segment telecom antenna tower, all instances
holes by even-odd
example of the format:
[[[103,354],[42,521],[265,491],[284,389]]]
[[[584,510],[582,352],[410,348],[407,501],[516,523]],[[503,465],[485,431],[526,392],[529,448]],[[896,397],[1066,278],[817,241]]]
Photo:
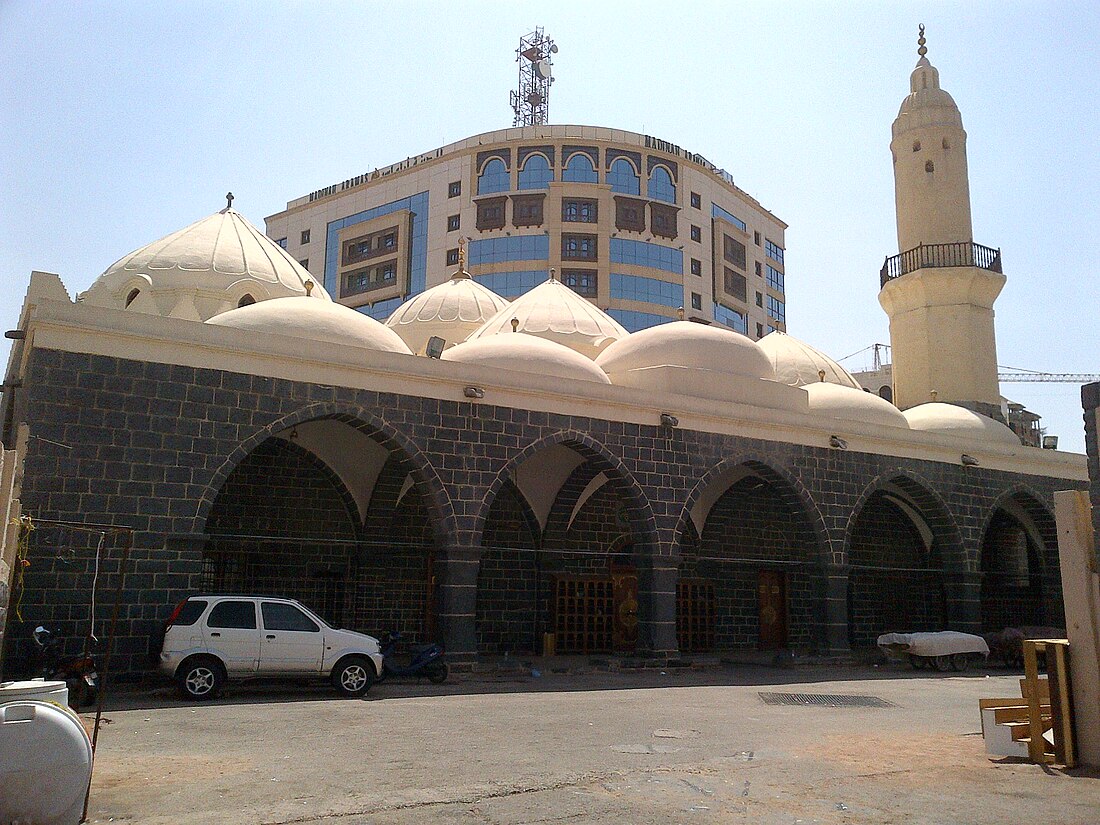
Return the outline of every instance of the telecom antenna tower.
[[[555,43],[545,35],[542,27],[537,27],[534,31],[521,38],[519,47],[516,51],[519,68],[518,88],[510,93],[511,105],[514,112],[513,126],[545,125],[548,121],[548,113],[550,86],[554,81],[552,74],[552,60],[558,49]]]

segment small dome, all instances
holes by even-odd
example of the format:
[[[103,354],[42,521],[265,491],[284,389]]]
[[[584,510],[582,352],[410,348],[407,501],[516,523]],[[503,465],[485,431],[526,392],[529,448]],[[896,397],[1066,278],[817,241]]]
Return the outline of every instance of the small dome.
[[[821,383],[820,371],[825,371],[824,382],[860,390],[861,386],[848,371],[831,358],[798,339],[779,331],[773,331],[757,342],[760,349],[764,351],[776,373],[776,381],[793,386],[800,386]]]
[[[430,337],[437,336],[444,339],[449,347],[463,341],[494,315],[509,304],[506,300],[460,271],[447,281],[423,292],[398,307],[386,321],[386,325],[395,331],[414,353],[422,353]]]
[[[957,405],[933,402],[906,409],[903,414],[912,429],[935,432],[972,439],[976,442],[1020,446],[1021,442],[1009,427],[993,419]]]
[[[485,366],[500,369],[531,373],[548,377],[578,380],[609,384],[608,376],[588,358],[561,344],[528,334],[516,333],[510,334],[493,335],[459,344],[443,353],[441,360]]]
[[[818,414],[826,417],[908,429],[909,423],[904,414],[893,405],[873,393],[833,383],[819,381],[815,383],[806,384],[803,388],[808,394],[811,414]]]
[[[245,330],[258,333],[282,335],[385,352],[412,354],[404,342],[389,328],[369,317],[337,303],[304,297],[292,297],[270,300],[227,311],[208,320],[208,324]]]
[[[768,358],[758,345],[746,336],[728,330],[688,321],[678,321],[643,329],[607,347],[596,359],[596,363],[609,374],[661,366],[672,366],[754,378],[775,380],[775,373]]]
[[[86,303],[193,320],[203,320],[240,305],[268,299],[307,295],[306,281],[312,282],[310,296],[315,299],[331,300],[322,286],[285,251],[234,210],[227,208],[133,252],[111,265],[79,299]]]
[[[468,337],[472,341],[498,334],[513,334],[512,319],[518,319],[518,331],[562,344],[589,358],[594,358],[607,346],[629,335],[628,331],[607,314],[560,282],[552,278],[530,290],[502,309]]]

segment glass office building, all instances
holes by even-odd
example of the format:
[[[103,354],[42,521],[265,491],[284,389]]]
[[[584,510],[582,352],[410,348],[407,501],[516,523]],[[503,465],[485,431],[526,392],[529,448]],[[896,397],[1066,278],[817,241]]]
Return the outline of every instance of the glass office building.
[[[459,265],[459,239],[468,239],[468,270],[484,285],[510,300],[543,281],[554,268],[559,279],[634,331],[681,317],[725,326],[756,339],[785,326],[784,232],[787,225],[734,184],[730,173],[666,140],[620,130],[583,126],[541,126],[491,131],[324,187],[288,203],[285,210],[266,219],[266,231],[308,269],[337,300],[382,321],[406,299],[447,279]]]

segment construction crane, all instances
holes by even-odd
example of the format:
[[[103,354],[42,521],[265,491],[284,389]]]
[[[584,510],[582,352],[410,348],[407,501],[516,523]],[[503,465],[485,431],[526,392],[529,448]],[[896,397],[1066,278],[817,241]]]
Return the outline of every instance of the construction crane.
[[[1058,373],[1030,370],[1008,366],[999,365],[1000,370],[1008,370],[998,373],[998,381],[1009,383],[1060,383],[1083,384],[1100,382],[1100,374],[1092,373]],[[876,343],[839,360],[842,362],[870,350],[873,350],[873,370],[877,372],[884,366],[889,366],[888,354],[891,346],[881,343]]]
[[[1018,370],[1018,371],[997,373],[999,381],[1016,383],[1027,382],[1043,382],[1085,384],[1100,381],[1100,374],[1078,373],[1058,373]],[[1007,368],[1015,370],[1017,368]]]

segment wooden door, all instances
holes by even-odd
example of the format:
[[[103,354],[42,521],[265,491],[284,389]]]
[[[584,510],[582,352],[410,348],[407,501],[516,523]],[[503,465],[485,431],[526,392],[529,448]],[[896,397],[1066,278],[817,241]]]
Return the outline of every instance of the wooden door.
[[[759,646],[762,650],[786,648],[788,643],[787,628],[787,598],[786,573],[774,571],[759,571],[758,578],[759,630]]]
[[[638,637],[638,578],[635,568],[615,565],[612,569],[613,618],[612,625],[613,645],[615,652],[634,652]]]

